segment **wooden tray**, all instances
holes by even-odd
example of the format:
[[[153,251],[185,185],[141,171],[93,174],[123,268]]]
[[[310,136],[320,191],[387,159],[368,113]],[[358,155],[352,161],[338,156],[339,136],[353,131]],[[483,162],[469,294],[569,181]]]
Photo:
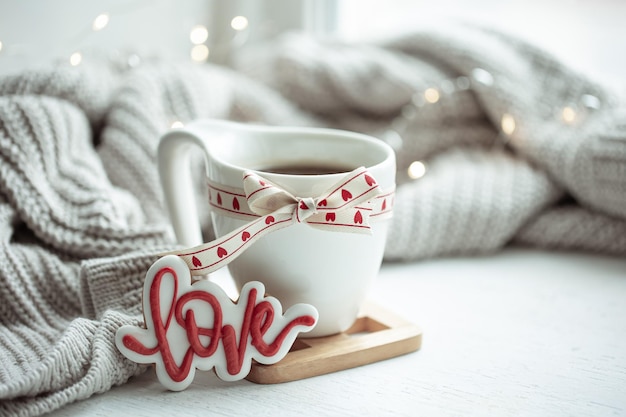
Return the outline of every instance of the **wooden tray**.
[[[380,361],[415,351],[421,348],[422,332],[419,327],[379,306],[369,303],[351,328],[343,333],[326,337],[297,339],[290,351],[281,361],[273,365],[264,365],[253,362],[251,370],[246,379],[256,383],[269,384],[287,382],[334,372]]]

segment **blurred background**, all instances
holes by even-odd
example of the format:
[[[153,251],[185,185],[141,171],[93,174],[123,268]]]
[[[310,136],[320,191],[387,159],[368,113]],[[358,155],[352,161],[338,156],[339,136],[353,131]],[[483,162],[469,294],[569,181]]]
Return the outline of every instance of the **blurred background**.
[[[626,91],[625,77],[626,69],[626,2],[619,0],[474,0],[470,2],[462,0],[276,0],[105,0],[93,1],[71,0],[1,0],[0,5],[0,75],[59,61],[76,66],[98,53],[131,66],[149,59],[187,60],[228,64],[229,56],[238,48],[248,48],[289,31],[302,31],[320,36],[332,36],[351,42],[374,41],[393,37],[451,19],[474,22],[495,27],[523,38],[551,52],[567,64],[622,93]]]

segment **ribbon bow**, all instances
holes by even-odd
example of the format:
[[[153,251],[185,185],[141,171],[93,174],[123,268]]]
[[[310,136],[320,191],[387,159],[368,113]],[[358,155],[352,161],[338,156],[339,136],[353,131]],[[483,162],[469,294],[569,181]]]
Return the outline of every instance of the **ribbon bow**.
[[[211,198],[213,208],[230,213],[259,217],[252,221],[224,236],[213,241],[185,250],[170,252],[181,257],[187,263],[192,275],[206,274],[225,266],[241,254],[247,247],[266,234],[299,223],[304,223],[312,227],[327,230],[357,233],[371,233],[369,222],[370,217],[390,214],[391,204],[387,202],[387,198],[391,198],[391,193],[383,195],[378,184],[365,168],[361,167],[349,173],[337,183],[317,198],[295,196],[257,174],[250,172],[244,172],[243,185],[245,194],[226,191],[222,188],[214,188],[217,192],[217,206]],[[233,210],[224,207],[221,193],[232,194]],[[248,207],[240,205],[239,197],[245,198]],[[383,197],[382,202],[375,206],[374,202]]]

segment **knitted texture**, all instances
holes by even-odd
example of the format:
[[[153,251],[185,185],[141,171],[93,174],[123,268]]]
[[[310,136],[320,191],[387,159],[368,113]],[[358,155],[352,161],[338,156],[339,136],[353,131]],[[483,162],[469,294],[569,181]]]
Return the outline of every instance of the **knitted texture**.
[[[397,148],[398,188],[394,217],[386,249],[386,260],[409,260],[454,254],[488,253],[512,241],[545,248],[584,249],[622,255],[626,252],[626,240],[619,235],[626,221],[626,109],[604,89],[571,70],[537,48],[500,33],[468,26],[440,26],[436,29],[420,32],[377,45],[350,45],[332,41],[316,42],[298,35],[285,36],[281,43],[240,57],[238,69],[272,87],[331,126],[367,133],[390,141]],[[423,161],[429,169],[423,179],[411,180],[406,171],[413,161]],[[573,239],[570,226],[575,223],[592,236],[585,244],[583,235]],[[435,103],[425,103],[423,91],[434,87],[440,93]],[[564,122],[561,112],[566,106],[578,112],[574,123]],[[556,213],[566,212],[569,220],[542,227]],[[514,122],[512,132],[504,133],[501,127],[505,116]],[[597,235],[617,237],[611,242],[598,242]],[[573,207],[555,211],[552,207],[567,203]]]
[[[114,333],[123,324],[141,324],[141,291],[145,273],[160,252],[174,246],[154,163],[158,140],[174,121],[213,118],[270,124],[337,127],[368,133],[390,141],[395,137],[398,165],[396,205],[386,249],[386,260],[406,260],[493,252],[511,243],[550,248],[591,251],[624,256],[626,248],[626,111],[603,89],[571,71],[540,50],[501,34],[467,26],[417,33],[385,43],[359,46],[290,36],[239,55],[235,71],[219,67],[154,63],[123,71],[106,63],[24,73],[0,78],[0,416],[35,416],[122,384],[145,369],[124,359],[114,346]],[[417,159],[427,164],[426,176],[415,181],[407,175],[407,167]],[[434,104],[418,100],[425,89],[435,86],[441,94]],[[566,105],[578,110],[575,123],[565,123],[559,112]],[[206,235],[211,234],[206,200],[198,199]],[[500,127],[505,115],[516,123],[506,134]],[[198,195],[206,192],[199,180]],[[202,160],[195,165],[200,178]]]
[[[186,121],[197,118],[234,118],[240,120],[265,120],[280,125],[281,119],[303,124],[309,120],[278,95],[265,87],[218,68],[191,66],[154,65],[121,74],[106,65],[51,69],[45,73],[27,73],[0,79],[0,282],[0,415],[39,415],[113,387],[145,369],[123,358],[114,345],[114,334],[122,324],[140,324],[142,283],[149,266],[157,259],[156,254],[173,248],[172,234],[163,206],[155,162],[156,148],[160,137],[175,120]],[[205,203],[203,217],[208,218]]]

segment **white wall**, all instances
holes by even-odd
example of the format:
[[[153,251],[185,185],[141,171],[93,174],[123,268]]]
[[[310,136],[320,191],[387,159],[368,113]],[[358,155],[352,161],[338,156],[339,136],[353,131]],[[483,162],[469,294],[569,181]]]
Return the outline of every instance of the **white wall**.
[[[341,0],[338,20],[340,35],[349,40],[360,40],[393,36],[430,25],[435,25],[443,19],[456,19],[477,22],[497,28],[521,37],[547,50],[572,67],[626,93],[626,1],[622,0],[384,0]]]
[[[83,51],[86,60],[91,52],[125,59],[134,52],[144,59],[153,56],[175,60],[189,60],[191,45],[189,33],[193,25],[202,24],[208,27],[210,36],[206,43],[211,51],[209,59],[215,62],[227,62],[228,48],[275,35],[285,30],[302,29],[317,33],[333,29],[336,21],[338,26],[337,34],[347,40],[363,40],[392,36],[431,24],[436,24],[439,19],[453,17],[486,23],[518,35],[549,50],[570,65],[626,92],[626,0],[340,0],[0,0],[0,74],[49,63],[53,59],[68,60],[73,51]],[[237,15],[246,15],[251,25],[245,33],[235,34],[230,27],[230,20]],[[90,29],[93,19],[102,12],[108,12],[111,18],[107,27],[98,33]]]

